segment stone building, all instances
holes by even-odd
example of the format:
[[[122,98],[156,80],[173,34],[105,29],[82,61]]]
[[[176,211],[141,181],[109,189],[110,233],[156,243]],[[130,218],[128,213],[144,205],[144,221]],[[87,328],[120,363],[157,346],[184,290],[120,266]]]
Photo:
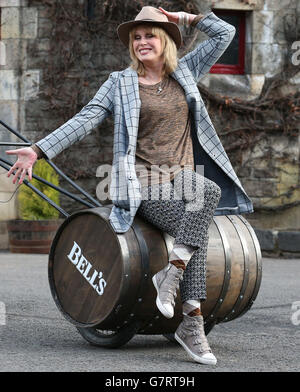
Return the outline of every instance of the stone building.
[[[34,142],[59,126],[88,102],[111,71],[119,69],[129,63],[127,52],[117,40],[115,34],[96,34],[92,30],[94,19],[103,2],[95,0],[67,0],[63,2],[66,21],[59,19],[60,24],[55,24],[55,0],[46,2],[34,0],[0,0],[0,119]],[[230,53],[222,59],[201,82],[202,87],[215,94],[250,102],[259,97],[267,80],[282,72],[287,60],[300,64],[300,55],[296,29],[299,25],[300,5],[299,0],[225,0],[205,1],[200,0],[193,2],[199,5],[200,10],[204,3],[220,16],[235,24],[238,32]],[[300,250],[299,132],[291,136],[279,131],[269,134],[250,149],[244,150],[240,162],[235,168],[247,192],[254,202],[255,212],[246,217],[255,229],[265,254],[299,256]],[[94,194],[97,185],[96,170],[100,164],[112,162],[112,141],[111,122],[107,121],[92,134],[57,157],[54,161],[82,186]],[[12,195],[16,189],[0,170],[0,201],[12,200],[0,204],[0,248],[7,249],[7,237],[5,221],[18,215],[16,197]],[[300,71],[287,79],[279,94],[294,94],[300,91]],[[80,10],[84,10],[86,23],[81,26],[83,32],[89,30],[91,39],[84,39],[85,35],[75,31],[76,24],[71,19]],[[0,141],[17,140],[0,125]],[[222,116],[211,116],[218,133],[222,131]],[[62,204],[69,212],[78,208],[62,197]],[[78,34],[77,41],[67,39],[73,34]],[[60,79],[56,68],[59,63],[62,71]],[[200,34],[198,40],[205,38]],[[4,156],[4,147],[0,151]],[[63,38],[58,43],[57,37]]]

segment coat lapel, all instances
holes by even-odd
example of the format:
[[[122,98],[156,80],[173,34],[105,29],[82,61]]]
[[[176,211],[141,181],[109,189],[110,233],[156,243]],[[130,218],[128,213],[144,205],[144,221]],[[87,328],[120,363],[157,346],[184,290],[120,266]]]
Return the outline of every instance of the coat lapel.
[[[200,95],[197,85],[190,72],[184,65],[179,62],[178,67],[171,75],[181,86],[184,90],[186,98],[189,108],[190,112],[194,114],[196,113],[200,113],[201,104],[205,105],[204,104]],[[194,116],[195,125],[195,129],[198,129],[200,121],[199,115]],[[201,140],[198,141],[202,144]]]
[[[124,115],[129,138],[129,142],[132,146],[136,143],[132,143],[137,136],[141,102],[139,97],[138,76],[136,71],[129,67],[124,72],[121,79],[121,96],[122,98]]]
[[[185,92],[187,101],[189,108],[192,113],[198,113],[198,115],[194,116],[195,124],[195,128],[197,131],[197,137],[200,144],[205,151],[216,164],[239,186],[241,186],[240,182],[235,173],[224,149],[212,124],[207,112],[196,83],[190,72],[184,64],[179,63],[178,67],[171,75],[182,87]],[[201,127],[201,121],[205,120],[205,127]],[[215,159],[217,155],[219,159]]]
[[[183,64],[179,63],[178,66],[175,71],[171,74],[172,78],[176,80],[181,86],[184,89],[188,105],[190,109],[190,110],[194,110],[198,100],[199,102],[199,91],[195,82],[189,70],[186,69]]]

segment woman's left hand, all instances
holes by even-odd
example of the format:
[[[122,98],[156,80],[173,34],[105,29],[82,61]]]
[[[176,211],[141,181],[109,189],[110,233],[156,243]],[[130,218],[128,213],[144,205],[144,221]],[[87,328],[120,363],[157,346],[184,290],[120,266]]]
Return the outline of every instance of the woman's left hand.
[[[177,12],[170,12],[166,11],[161,7],[159,7],[159,10],[166,15],[169,21],[174,23],[178,24],[179,20],[179,13]]]

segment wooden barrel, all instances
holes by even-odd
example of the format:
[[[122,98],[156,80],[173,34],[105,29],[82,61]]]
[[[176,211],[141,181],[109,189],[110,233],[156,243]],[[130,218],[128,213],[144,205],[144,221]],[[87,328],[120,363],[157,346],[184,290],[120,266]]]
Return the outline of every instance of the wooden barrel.
[[[174,332],[182,318],[180,294],[177,298],[174,317],[168,320],[160,314],[155,303],[156,293],[151,280],[152,276],[167,264],[174,238],[162,232],[136,215],[132,228],[124,234],[116,234],[108,222],[111,206],[106,206],[78,212],[66,219],[59,229],[54,239],[49,256],[49,281],[52,294],[57,306],[66,318],[75,325],[86,339],[96,344],[116,346],[121,342],[113,343],[108,339],[101,339],[106,336],[115,338],[123,331],[125,335],[136,334],[169,334]],[[261,279],[261,255],[259,245],[253,229],[243,216],[215,216],[209,228],[209,238],[207,264],[207,299],[202,305],[202,309],[208,331],[217,323],[233,320],[248,310],[257,296]],[[100,343],[93,336],[100,337]]]
[[[63,220],[21,220],[17,219],[7,221],[7,226],[9,241],[9,248],[10,252],[15,253],[49,254],[52,242],[59,227]]]

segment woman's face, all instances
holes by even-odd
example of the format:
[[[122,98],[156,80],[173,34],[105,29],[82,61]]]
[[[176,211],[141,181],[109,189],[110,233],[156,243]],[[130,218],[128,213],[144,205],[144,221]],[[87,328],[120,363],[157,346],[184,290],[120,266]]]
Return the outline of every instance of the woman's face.
[[[133,49],[136,56],[139,60],[143,63],[155,64],[163,60],[163,50],[161,41],[160,37],[153,35],[151,31],[151,27],[144,26],[139,26],[135,31],[133,38]]]

